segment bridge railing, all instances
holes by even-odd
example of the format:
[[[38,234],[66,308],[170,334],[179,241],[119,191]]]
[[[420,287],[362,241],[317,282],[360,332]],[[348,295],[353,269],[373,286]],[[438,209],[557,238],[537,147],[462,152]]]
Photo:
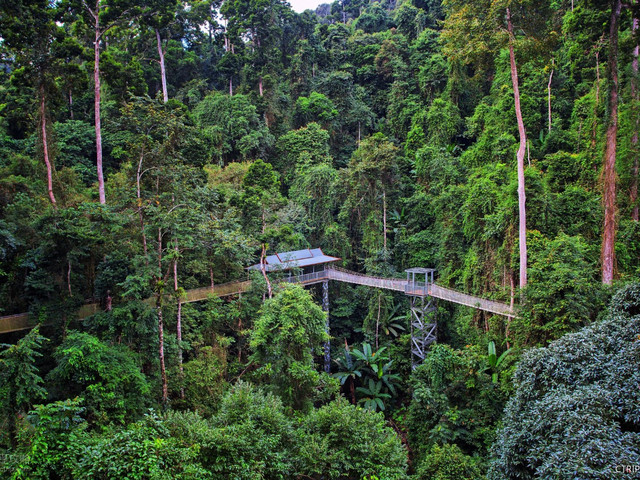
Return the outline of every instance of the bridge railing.
[[[397,279],[385,277],[378,277],[361,274],[337,267],[333,266],[327,267],[328,275],[328,279],[335,280],[356,284],[398,291],[404,291],[404,287],[406,283],[406,279]]]
[[[517,316],[508,304],[474,296],[435,284],[425,284],[421,282],[408,283],[406,279],[370,276],[354,272],[328,264],[325,270],[288,277],[275,280],[277,282],[308,284],[318,283],[322,281],[333,280],[403,292],[412,296],[430,296],[490,312],[508,316]],[[210,296],[224,296],[237,294],[251,290],[251,279],[235,281],[187,291],[182,303],[195,302],[204,300]],[[30,319],[27,313],[0,317],[0,333],[15,331],[33,327],[37,322]],[[82,306],[77,313],[77,318],[84,318],[99,311],[101,306],[96,303],[90,303]],[[155,302],[155,296],[144,301],[150,303]]]
[[[436,284],[421,282],[408,282],[404,279],[383,277],[376,277],[354,272],[338,267],[331,265],[327,267],[329,279],[380,288],[401,291],[410,296],[430,296],[490,312],[508,316],[516,316],[510,306],[504,303],[470,295],[450,288],[440,286]]]
[[[330,279],[326,270],[304,274],[296,275],[288,277],[284,277],[276,280],[280,282],[291,283],[312,283],[322,281]]]
[[[215,284],[212,288],[211,286],[188,290],[186,292],[186,299],[183,300],[183,303],[187,303],[201,301],[207,299],[210,295],[217,296],[224,296],[242,293],[248,291],[251,287],[251,280],[239,280],[225,283]]]
[[[433,297],[453,302],[458,304],[480,309],[489,312],[509,316],[514,316],[516,315],[508,304],[471,295],[449,288],[434,284],[429,287],[429,294]]]

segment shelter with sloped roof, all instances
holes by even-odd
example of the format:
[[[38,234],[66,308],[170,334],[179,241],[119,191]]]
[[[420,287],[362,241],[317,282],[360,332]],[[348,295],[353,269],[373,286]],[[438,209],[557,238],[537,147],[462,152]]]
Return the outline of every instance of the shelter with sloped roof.
[[[324,254],[320,248],[314,248],[278,253],[265,257],[264,268],[265,272],[283,271],[295,269],[302,269],[304,273],[315,271],[317,266],[321,266],[323,270],[325,264],[336,262],[342,259]],[[260,263],[248,267],[249,270],[262,270],[262,264]]]

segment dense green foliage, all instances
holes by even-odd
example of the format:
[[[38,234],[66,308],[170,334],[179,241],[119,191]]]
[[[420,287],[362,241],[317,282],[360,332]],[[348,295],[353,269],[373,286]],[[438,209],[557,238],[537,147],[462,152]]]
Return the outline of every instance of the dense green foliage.
[[[79,478],[352,479],[611,478],[611,466],[638,461],[638,390],[625,386],[638,383],[638,278],[640,274],[638,175],[640,107],[637,59],[639,3],[604,2],[585,0],[408,0],[392,1],[338,0],[298,14],[283,0],[200,0],[177,2],[14,0],[0,3],[0,315],[27,313],[38,329],[0,333],[0,476],[16,478]],[[328,335],[320,285],[302,288],[278,281],[289,273],[245,269],[270,254],[313,247],[340,258],[340,266],[375,276],[401,278],[408,267],[435,267],[438,284],[514,305],[517,316],[504,317],[445,302],[438,303],[437,342],[414,370],[409,303],[404,293],[330,282]],[[615,283],[603,286],[605,211],[613,212]],[[613,178],[603,167],[612,125],[617,128]],[[193,303],[193,290],[210,287],[233,292]],[[604,208],[607,179],[614,178],[615,209]],[[518,139],[525,141],[524,178],[517,176]],[[252,287],[241,294],[223,283],[248,279]],[[325,341],[331,346],[330,373],[323,371]],[[526,229],[519,235],[523,192],[526,196]],[[518,272],[527,270],[528,284],[519,289]],[[101,80],[99,110],[96,106],[95,78]],[[528,261],[521,260],[523,235],[528,247]],[[104,172],[104,193],[100,187],[99,158]],[[523,116],[518,129],[516,99]],[[513,95],[516,66],[519,95]],[[17,319],[0,319],[0,329]]]
[[[320,374],[314,369],[312,350],[320,350],[322,342],[329,340],[325,329],[326,315],[303,288],[294,284],[287,287],[265,302],[260,312],[251,335],[250,345],[253,351],[252,360],[260,365],[270,384],[280,396],[286,404],[298,409],[304,408],[308,403],[329,380],[324,373]]]
[[[516,391],[505,408],[504,425],[500,430],[494,449],[497,458],[492,466],[489,477],[494,479],[515,478],[533,479],[542,477],[599,479],[615,477],[621,465],[637,465],[640,461],[640,392],[634,387],[640,380],[640,371],[637,367],[640,350],[640,284],[636,283],[617,293],[612,300],[612,306],[604,320],[554,342],[545,348],[531,350],[524,354],[514,376]]]

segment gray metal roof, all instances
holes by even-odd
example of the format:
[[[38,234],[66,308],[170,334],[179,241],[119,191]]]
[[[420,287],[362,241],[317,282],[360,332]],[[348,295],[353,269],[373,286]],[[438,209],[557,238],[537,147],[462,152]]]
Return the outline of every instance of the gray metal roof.
[[[286,252],[278,253],[266,256],[265,261],[265,270],[269,272],[281,270],[285,270],[334,262],[339,261],[340,258],[325,255],[320,248],[315,248]],[[259,263],[248,267],[249,270],[261,270],[261,264]]]
[[[435,269],[431,268],[414,267],[409,269],[405,270],[406,273],[414,273],[423,274],[428,273],[435,272]]]

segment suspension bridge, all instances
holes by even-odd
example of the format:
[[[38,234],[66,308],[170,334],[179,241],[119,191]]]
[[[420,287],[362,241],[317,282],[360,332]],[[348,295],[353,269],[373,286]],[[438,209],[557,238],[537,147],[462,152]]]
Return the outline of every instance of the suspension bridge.
[[[435,315],[437,310],[433,300],[437,299],[473,308],[490,313],[510,317],[517,316],[508,304],[471,295],[437,284],[433,281],[434,269],[414,268],[406,270],[407,278],[392,278],[367,275],[344,269],[327,263],[309,263],[309,265],[323,265],[321,270],[295,275],[289,269],[289,276],[274,278],[274,282],[283,282],[304,285],[322,284],[323,290],[322,306],[327,315],[327,330],[329,326],[329,311],[328,282],[333,281],[401,292],[409,297],[411,306],[411,324],[412,354],[414,365],[419,363],[424,359],[428,345],[436,340],[437,325]],[[245,279],[186,291],[182,303],[198,302],[206,300],[211,297],[224,297],[238,295],[250,291],[252,286],[252,280]],[[26,313],[0,317],[0,334],[34,328],[39,322]],[[87,303],[78,310],[76,317],[81,320],[101,311],[100,303]],[[325,347],[325,370],[329,368],[330,353],[328,343]],[[145,302],[153,305],[157,299],[149,298]],[[276,271],[273,269],[264,269],[268,271]]]

